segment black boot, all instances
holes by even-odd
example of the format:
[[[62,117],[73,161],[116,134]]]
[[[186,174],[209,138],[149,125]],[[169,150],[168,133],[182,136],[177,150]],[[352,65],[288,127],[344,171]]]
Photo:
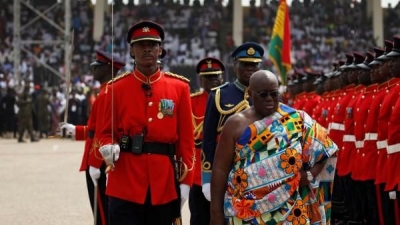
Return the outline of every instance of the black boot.
[[[18,141],[18,143],[25,143],[25,141],[21,138],[19,138]]]

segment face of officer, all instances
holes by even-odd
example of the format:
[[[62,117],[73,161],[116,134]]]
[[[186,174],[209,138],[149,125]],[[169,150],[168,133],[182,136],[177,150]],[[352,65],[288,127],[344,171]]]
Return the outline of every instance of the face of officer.
[[[207,93],[208,93],[212,90],[211,89],[221,85],[223,81],[222,76],[221,74],[217,75],[204,75],[200,76],[200,81],[202,86]]]
[[[156,70],[158,69],[157,61],[162,52],[162,50],[161,46],[159,42],[151,41],[140,41],[133,43],[130,48],[130,51],[131,55],[135,60],[135,66],[139,71],[143,71],[143,69],[153,68],[151,69]]]
[[[372,70],[369,70],[363,69],[359,71],[358,76],[358,82],[363,85],[366,86],[370,85],[372,83],[371,80],[371,76]]]
[[[347,69],[347,70],[342,71],[340,77],[339,75],[340,86],[343,87],[347,86],[348,84],[348,77],[351,73],[352,70]]]
[[[260,63],[250,62],[243,62],[245,61],[236,60],[234,63],[234,71],[236,74],[239,82],[244,85],[247,86],[249,85],[249,81],[252,74],[260,69]]]
[[[109,78],[112,74],[112,66],[111,68],[110,64],[102,64],[100,65],[96,65],[92,67],[93,74],[93,78],[101,83],[103,83],[111,79]]]
[[[391,61],[391,73],[393,77],[400,77],[400,57],[394,57]]]
[[[371,82],[374,83],[381,83],[383,80],[383,78],[380,72],[380,67],[384,64],[380,64],[378,65],[374,65],[374,66],[371,70],[371,75],[370,73],[371,78]]]
[[[380,68],[380,76],[382,76],[382,79],[385,80],[386,80],[391,77],[391,59],[387,59],[389,60],[384,61]]]
[[[352,69],[354,70],[350,70],[348,74],[348,83],[350,84],[354,84],[358,83],[358,76],[360,69]]]
[[[279,83],[277,78],[271,71],[261,70],[254,73],[250,79],[249,83],[249,95],[252,99],[254,110],[255,108],[256,113],[263,117],[272,115],[277,110],[279,103]]]
[[[308,80],[303,82],[302,86],[304,91],[307,92],[311,92],[315,90],[315,87],[313,83],[314,83],[315,79],[310,79]]]

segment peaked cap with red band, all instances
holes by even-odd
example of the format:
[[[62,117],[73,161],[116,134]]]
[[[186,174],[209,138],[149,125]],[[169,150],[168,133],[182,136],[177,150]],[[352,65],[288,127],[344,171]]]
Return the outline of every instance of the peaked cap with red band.
[[[221,74],[225,71],[225,67],[224,65],[219,59],[211,57],[208,57],[201,59],[198,63],[196,67],[196,71],[200,76],[205,75],[217,75]]]
[[[127,34],[127,43],[132,44],[139,41],[152,41],[159,42],[161,43],[164,39],[164,31],[160,24],[147,20],[143,20],[133,25],[129,30]]]
[[[118,69],[119,70],[123,67],[125,66],[125,62],[119,58],[117,57],[112,57],[112,55],[106,52],[99,50],[97,50],[96,53],[96,60],[89,65],[91,66],[95,66],[107,64],[111,65],[112,64],[114,68]]]

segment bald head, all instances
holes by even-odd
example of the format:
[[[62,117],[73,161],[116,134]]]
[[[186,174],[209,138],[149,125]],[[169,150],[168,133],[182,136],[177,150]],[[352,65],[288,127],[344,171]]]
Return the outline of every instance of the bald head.
[[[249,94],[252,100],[254,109],[255,109],[256,113],[262,116],[268,116],[273,114],[277,110],[279,103],[279,84],[276,75],[271,72],[267,70],[260,70],[254,73],[253,73],[250,79],[249,86]]]
[[[269,86],[278,87],[279,85],[278,79],[277,79],[276,75],[271,72],[267,70],[260,70],[256,72],[250,77],[249,86],[250,89],[258,89],[257,87],[266,85]]]

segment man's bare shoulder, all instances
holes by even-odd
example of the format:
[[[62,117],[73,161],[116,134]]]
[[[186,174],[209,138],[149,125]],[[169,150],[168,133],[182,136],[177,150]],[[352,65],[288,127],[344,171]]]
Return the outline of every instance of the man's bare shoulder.
[[[247,108],[249,109],[246,109],[229,117],[226,122],[225,125],[228,123],[235,123],[244,122],[249,119],[252,115],[253,113],[253,109],[251,108]],[[232,121],[230,122],[228,121]]]

